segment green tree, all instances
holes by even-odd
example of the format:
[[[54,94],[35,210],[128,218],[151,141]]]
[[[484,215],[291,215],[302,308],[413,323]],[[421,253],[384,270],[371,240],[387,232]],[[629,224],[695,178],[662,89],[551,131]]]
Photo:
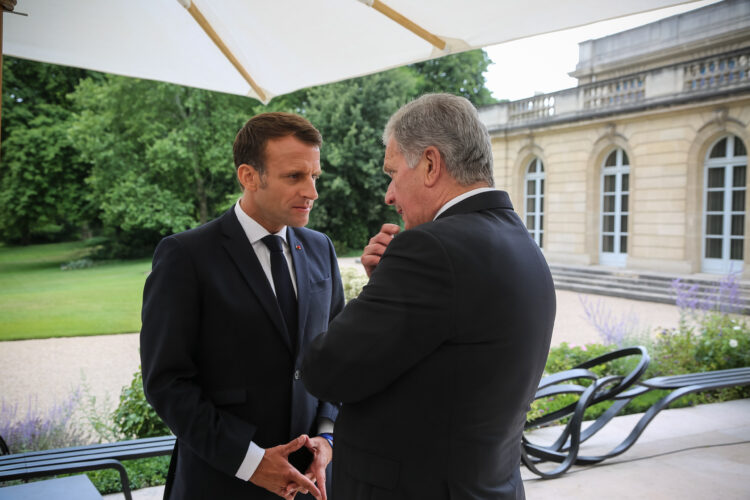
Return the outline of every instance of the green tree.
[[[381,139],[383,129],[389,117],[415,93],[416,78],[406,67],[390,71],[314,88],[308,91],[305,115],[321,131],[324,141],[321,153],[321,164],[323,172],[318,184],[319,198],[311,215],[311,226],[325,232],[336,242],[339,249],[343,247],[359,249],[386,222],[396,222],[397,216],[393,208],[384,205],[384,195],[389,181],[382,171],[384,148]]]
[[[82,161],[67,134],[71,104],[66,98],[82,77],[102,78],[97,74],[78,69],[28,61],[6,56],[3,61],[2,169],[0,169],[0,236],[3,240],[27,244],[46,227],[58,227],[63,237],[71,237],[79,226],[88,224],[93,215],[85,195],[85,180],[91,167],[87,162]]]
[[[91,197],[110,238],[112,255],[133,256],[148,253],[160,237],[204,223],[217,215],[229,205],[228,195],[238,191],[232,157],[232,145],[236,132],[248,118],[256,112],[257,102],[243,97],[149,81],[107,75],[103,81],[82,80],[73,96],[77,111],[69,131],[83,158],[94,165],[88,180],[91,191]]]
[[[28,241],[36,229],[50,223],[70,228],[94,223],[111,239],[111,254],[128,257],[148,253],[161,236],[201,224],[221,213],[238,195],[231,150],[235,133],[249,117],[261,111],[282,110],[304,114],[323,132],[324,144],[321,154],[324,174],[319,183],[320,199],[311,215],[311,226],[329,233],[340,246],[360,248],[382,223],[398,220],[394,210],[382,203],[388,180],[381,171],[384,148],[379,137],[388,118],[400,105],[425,92],[449,92],[468,97],[476,106],[492,102],[482,76],[490,61],[479,49],[360,78],[301,91],[274,99],[268,107],[243,97],[6,58],[3,97],[4,168],[0,172],[0,237]]]
[[[484,73],[492,62],[484,50],[478,49],[413,64],[409,66],[419,77],[418,81],[417,92],[420,95],[425,93],[446,92],[462,96],[469,100],[476,106],[488,105],[496,102],[491,93],[485,86]]]

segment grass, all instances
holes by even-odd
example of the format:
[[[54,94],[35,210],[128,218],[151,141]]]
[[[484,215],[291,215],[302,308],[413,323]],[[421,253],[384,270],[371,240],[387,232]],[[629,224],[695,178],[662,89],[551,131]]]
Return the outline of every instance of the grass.
[[[140,313],[143,285],[150,267],[150,259],[99,263],[90,268],[62,271],[60,265],[86,256],[92,250],[81,241],[20,247],[0,247],[0,340],[12,340],[135,332],[140,329]]]

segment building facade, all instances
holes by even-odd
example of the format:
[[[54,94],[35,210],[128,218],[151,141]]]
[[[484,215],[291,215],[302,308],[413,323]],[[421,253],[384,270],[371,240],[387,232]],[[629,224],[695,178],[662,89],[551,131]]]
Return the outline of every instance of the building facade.
[[[750,255],[745,238],[750,230],[750,200],[747,194],[747,148],[750,144],[750,0],[728,0],[624,32],[580,44],[579,64],[572,74],[580,83],[574,88],[480,108],[480,114],[492,137],[496,186],[509,191],[517,211],[551,263],[606,266],[684,274],[695,273],[725,274],[741,272],[743,278],[750,277]]]

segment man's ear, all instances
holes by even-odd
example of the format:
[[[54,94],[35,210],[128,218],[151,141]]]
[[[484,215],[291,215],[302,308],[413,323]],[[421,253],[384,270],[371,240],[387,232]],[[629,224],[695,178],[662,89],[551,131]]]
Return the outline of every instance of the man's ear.
[[[425,163],[424,178],[424,182],[425,186],[430,187],[434,186],[442,175],[444,174],[443,170],[445,167],[442,157],[438,149],[434,146],[429,146],[424,150],[422,159]]]
[[[257,191],[261,185],[260,176],[257,170],[253,166],[246,164],[241,164],[237,170],[237,174],[238,180],[245,190],[250,191]]]

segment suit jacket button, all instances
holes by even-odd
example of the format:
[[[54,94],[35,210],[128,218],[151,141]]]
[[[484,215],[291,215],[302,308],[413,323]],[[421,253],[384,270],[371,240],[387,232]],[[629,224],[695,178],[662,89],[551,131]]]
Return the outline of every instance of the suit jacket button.
[[[300,370],[296,369],[294,373],[294,378],[295,380],[299,380],[301,378],[301,374]]]

